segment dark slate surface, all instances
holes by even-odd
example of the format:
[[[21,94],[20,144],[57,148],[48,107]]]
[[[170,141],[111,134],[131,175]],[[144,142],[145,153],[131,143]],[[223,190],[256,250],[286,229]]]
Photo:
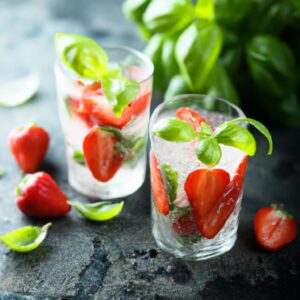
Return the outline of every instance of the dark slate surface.
[[[299,188],[300,162],[299,158],[300,148],[300,131],[277,128],[272,128],[275,145],[274,155],[270,158],[264,155],[266,147],[262,138],[258,137],[259,154],[249,161],[238,240],[232,251],[220,257],[203,262],[185,262],[163,253],[157,248],[151,235],[150,224],[149,179],[138,192],[126,199],[126,206],[120,217],[104,224],[96,224],[84,220],[73,212],[63,218],[55,220],[48,237],[42,246],[33,252],[21,255],[11,252],[0,244],[0,299],[192,299],[282,299],[288,295],[295,300],[300,268],[299,238],[291,245],[276,253],[268,253],[258,248],[254,240],[252,225],[253,217],[258,208],[273,202],[285,203],[287,208],[300,220]],[[16,109],[0,109],[0,164],[5,170],[5,176],[0,179],[0,235],[26,224],[41,224],[46,223],[28,219],[17,210],[14,201],[14,188],[22,176],[8,151],[7,136],[14,127],[33,120],[44,126],[51,133],[51,147],[42,169],[50,172],[70,198],[79,197],[68,185],[63,140],[58,119],[53,71],[54,54],[52,40],[55,32],[71,32],[85,34],[101,40],[103,44],[123,44],[142,49],[143,45],[136,34],[135,27],[123,18],[120,5],[122,1],[60,0],[29,1],[23,0],[1,0],[0,5],[0,81],[15,78],[35,69],[41,74],[41,88],[37,97],[27,105]]]

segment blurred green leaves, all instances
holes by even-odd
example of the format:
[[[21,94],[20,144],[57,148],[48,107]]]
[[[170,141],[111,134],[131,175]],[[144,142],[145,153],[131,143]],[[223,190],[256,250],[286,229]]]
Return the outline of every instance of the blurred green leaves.
[[[125,0],[124,11],[129,18],[137,23],[146,40],[149,40],[146,52],[153,61],[155,66],[154,83],[165,95],[165,99],[184,93],[197,93],[208,94],[224,98],[236,104],[241,104],[245,107],[249,102],[254,102],[269,116],[285,124],[295,126],[300,125],[299,77],[300,71],[299,41],[300,31],[300,0],[294,0],[179,0]]]

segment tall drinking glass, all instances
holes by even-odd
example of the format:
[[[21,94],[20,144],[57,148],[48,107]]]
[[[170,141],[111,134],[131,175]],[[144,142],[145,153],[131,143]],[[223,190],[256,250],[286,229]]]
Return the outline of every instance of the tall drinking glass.
[[[197,121],[198,113],[214,129],[223,122],[240,117],[244,117],[244,113],[236,106],[224,100],[210,96],[198,95],[183,95],[161,104],[153,112],[150,123],[150,138],[151,142],[150,163],[152,194],[152,232],[159,247],[175,256],[191,260],[202,260],[219,255],[231,249],[236,241],[238,225],[238,217],[241,205],[243,182],[247,159],[246,154],[240,150],[229,146],[221,145],[222,155],[221,159],[217,165],[210,167],[199,161],[195,152],[197,137],[191,141],[185,142],[170,142],[154,134],[154,129],[157,122],[165,118],[190,118],[191,123]],[[195,112],[197,116],[185,114],[191,110]],[[228,181],[224,184],[224,173]],[[193,210],[196,205],[197,211]]]
[[[68,168],[68,176],[70,185],[79,192],[87,196],[94,198],[110,199],[127,196],[137,190],[144,183],[146,160],[146,148],[148,131],[149,113],[152,91],[152,82],[153,64],[145,55],[135,50],[121,46],[104,48],[108,56],[109,64],[112,68],[120,67],[125,76],[138,82],[140,86],[140,92],[136,97],[125,109],[121,117],[116,117],[103,93],[101,82],[80,77],[67,67],[58,59],[55,65],[55,71],[60,118],[65,140]],[[98,147],[97,151],[101,151],[102,171],[108,174],[102,182],[94,178],[85,161],[83,153],[83,141],[89,131],[95,126],[99,126],[103,139],[97,142]]]

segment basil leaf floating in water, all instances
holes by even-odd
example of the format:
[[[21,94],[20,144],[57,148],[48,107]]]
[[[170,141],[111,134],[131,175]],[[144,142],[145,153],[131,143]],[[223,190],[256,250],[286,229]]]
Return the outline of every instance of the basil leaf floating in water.
[[[23,104],[30,100],[37,92],[39,87],[39,77],[37,73],[32,73],[26,77],[5,83],[0,85],[0,106],[7,107],[15,107]]]
[[[197,135],[197,133],[196,133],[191,125],[181,120],[174,118],[167,118],[159,121],[155,124],[154,129],[154,135],[171,142],[185,142],[193,140]]]
[[[123,201],[119,203],[104,202],[92,203],[84,203],[77,201],[75,202],[69,202],[70,205],[77,210],[80,214],[88,219],[95,221],[106,221],[111,219],[117,216],[121,211],[123,207],[124,203]]]
[[[82,77],[101,81],[104,94],[116,116],[120,118],[124,110],[131,101],[133,101],[140,91],[140,86],[138,82],[128,79],[122,74],[122,70],[119,68],[109,69],[108,64],[108,58],[104,50],[93,40],[83,36],[72,34],[57,34],[55,40],[57,52],[63,63],[69,68]]]
[[[4,235],[0,239],[4,245],[14,251],[19,252],[29,252],[37,248],[43,242],[46,237],[48,230],[52,223],[48,223],[42,227],[33,226],[29,226],[18,229]]]
[[[78,164],[85,165],[85,160],[83,152],[78,150],[75,150],[73,153],[73,158]]]
[[[172,205],[177,196],[178,180],[178,172],[172,169],[171,165],[169,164],[163,164],[161,167],[161,169],[164,181],[166,186],[166,190],[168,195]]]

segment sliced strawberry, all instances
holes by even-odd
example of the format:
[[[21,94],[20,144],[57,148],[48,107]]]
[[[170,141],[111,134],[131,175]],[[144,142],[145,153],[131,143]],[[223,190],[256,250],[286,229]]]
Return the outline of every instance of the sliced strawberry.
[[[17,200],[16,200],[18,208],[26,215],[30,217],[43,218],[56,217],[61,216],[65,214],[70,210],[70,206],[65,195],[50,175],[44,172],[39,172],[31,175],[27,175],[20,184],[17,189]]]
[[[219,198],[223,195],[225,189],[230,180],[230,175],[225,171],[221,169],[199,169],[190,173],[187,178],[185,184],[184,188],[194,213],[197,217],[197,219],[201,218],[205,218],[217,202]],[[199,222],[197,221],[197,225],[199,229]]]
[[[174,231],[178,236],[183,237],[189,237],[194,235],[198,232],[197,228],[195,224],[194,217],[191,211],[188,211],[187,213],[183,215],[179,215],[177,219],[172,223],[172,227]]]
[[[256,239],[260,246],[268,250],[273,251],[277,250],[290,243],[296,238],[297,234],[297,225],[296,221],[292,216],[282,209],[277,205],[271,205],[271,207],[262,208],[256,213],[254,221],[254,228]]]
[[[100,82],[94,82],[93,84],[84,88],[82,92],[82,98],[78,99],[72,98],[72,101],[70,103],[72,112],[80,117],[87,125],[89,128],[96,125],[101,126],[109,125],[107,126],[113,126],[121,129],[129,123],[133,117],[140,114],[146,110],[149,106],[151,98],[151,92],[146,92],[140,95],[130,103],[128,105],[125,109],[121,117],[119,119],[113,111],[108,101],[104,97]]]
[[[199,222],[200,224],[199,228],[202,235],[207,238],[211,238],[215,237],[217,233],[221,230],[232,213],[240,196],[242,192],[245,172],[246,172],[246,168],[248,157],[249,156],[245,156],[238,168],[230,183],[227,185],[223,194],[214,205],[205,218]]]
[[[110,132],[100,127],[96,126],[90,129],[83,142],[83,149],[85,160],[93,176],[98,180],[102,182],[106,182],[113,178],[116,173],[119,169],[122,163],[125,158],[125,155],[119,151],[118,146],[121,139],[112,132]]]
[[[26,173],[32,173],[36,171],[44,158],[48,149],[49,141],[49,136],[47,132],[41,127],[34,125],[30,124],[28,125],[19,127],[11,132],[9,139],[9,145],[12,153],[14,157],[18,163],[21,169]]]
[[[163,179],[159,166],[158,162],[153,152],[151,150],[150,153],[150,165],[151,185],[153,194],[156,206],[159,212],[164,215],[168,215],[170,209],[169,206],[169,199],[165,188]]]
[[[176,112],[176,118],[177,118],[188,123],[198,132],[200,131],[200,127],[202,122],[203,122],[207,124],[209,123],[198,113],[192,109],[188,107],[180,107]]]

